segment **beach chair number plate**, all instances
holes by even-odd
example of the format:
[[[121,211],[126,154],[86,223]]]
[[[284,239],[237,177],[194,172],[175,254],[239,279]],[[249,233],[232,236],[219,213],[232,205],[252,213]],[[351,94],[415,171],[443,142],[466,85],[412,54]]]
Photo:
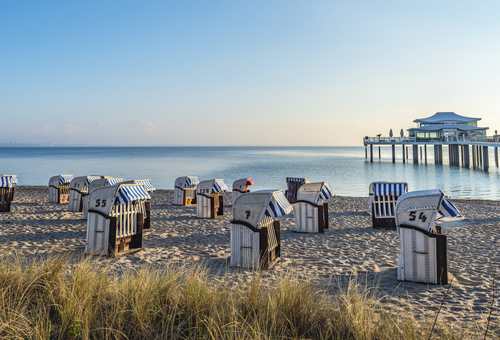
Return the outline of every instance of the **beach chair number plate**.
[[[209,194],[211,190],[212,189],[208,189],[209,188],[205,189],[200,189],[200,193],[203,194]]]
[[[106,203],[106,199],[103,199],[101,203],[101,199],[97,199],[96,202],[96,207],[105,207]]]
[[[80,187],[80,183],[74,183],[74,188],[79,188]]]
[[[247,220],[250,216],[250,213],[252,212],[249,211],[245,211],[246,216]]]
[[[416,219],[416,217],[417,211],[410,211],[409,216],[410,216],[409,221],[415,221]],[[427,219],[426,214],[425,216],[424,212],[420,212],[418,219],[422,221],[423,222],[425,222]]]

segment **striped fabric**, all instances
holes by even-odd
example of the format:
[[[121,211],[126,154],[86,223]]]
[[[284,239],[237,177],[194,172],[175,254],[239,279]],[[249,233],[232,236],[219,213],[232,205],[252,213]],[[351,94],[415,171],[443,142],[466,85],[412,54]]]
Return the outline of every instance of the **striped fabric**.
[[[374,196],[400,196],[405,193],[406,193],[407,189],[407,184],[405,183],[374,183]]]
[[[85,183],[85,185],[87,185],[88,186],[92,181],[102,178],[99,176],[87,176]]]
[[[132,185],[130,186],[120,186],[117,193],[116,198],[117,203],[126,203],[139,200],[150,200],[151,198],[143,186],[139,185]]]
[[[218,193],[228,191],[228,188],[226,184],[221,180],[216,180],[212,188],[212,193]]]
[[[268,207],[266,208],[265,215],[271,217],[279,217],[284,216],[292,212],[293,208],[284,195],[283,192],[279,192],[272,195],[271,199],[270,199]]]
[[[460,215],[460,213],[456,207],[445,197],[444,197],[438,210],[438,213],[444,217],[456,217]]]
[[[138,180],[134,182],[137,184],[142,184],[144,185],[147,192],[152,192],[156,190],[156,189],[152,184],[150,181],[144,181]]]
[[[306,180],[305,178],[295,178],[287,177],[286,180],[286,182],[299,182],[304,184]]]
[[[0,176],[0,187],[12,187],[13,183],[13,179],[12,176]]]
[[[117,184],[123,182],[123,179],[108,179],[107,182],[107,186],[112,186]]]
[[[18,184],[18,182],[17,175],[11,175],[12,179],[12,184]]]
[[[324,183],[321,190],[320,199],[327,200],[334,196],[334,192],[332,188],[329,184],[330,183]]]
[[[197,177],[190,177],[188,176],[187,178],[184,186],[198,185],[200,182]]]
[[[72,175],[61,175],[59,180],[59,184],[66,184],[71,182],[71,180],[75,177]]]

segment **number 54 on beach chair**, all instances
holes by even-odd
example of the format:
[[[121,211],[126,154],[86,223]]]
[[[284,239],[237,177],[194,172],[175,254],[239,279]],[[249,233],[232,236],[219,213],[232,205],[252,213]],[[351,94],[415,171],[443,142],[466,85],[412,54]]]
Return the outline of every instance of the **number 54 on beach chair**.
[[[323,203],[323,201],[331,198],[334,194],[333,190],[328,182],[320,182],[318,183],[310,183],[302,185],[299,189],[297,195],[297,201],[293,203],[293,208],[295,219],[296,228],[295,232],[324,233],[324,229],[328,229],[328,203]]]
[[[240,267],[252,269],[270,269],[280,260],[281,254],[281,236],[280,221],[273,219],[291,213],[293,209],[285,197],[282,190],[275,191],[265,190],[242,194],[233,203],[233,219],[231,223],[230,235],[231,249],[230,265],[234,267]]]
[[[425,283],[446,285],[448,281],[447,260],[447,240],[446,235],[442,235],[440,228],[434,226],[437,214],[448,217],[459,217],[459,211],[444,195],[441,190],[421,190],[405,193],[399,198],[396,205],[396,223],[400,239],[401,251],[398,264],[398,280]]]
[[[403,182],[372,182],[369,187],[369,210],[372,216],[372,227],[378,229],[396,229],[396,224],[395,220],[396,212],[396,203],[400,196],[407,192],[408,192],[408,184]]]

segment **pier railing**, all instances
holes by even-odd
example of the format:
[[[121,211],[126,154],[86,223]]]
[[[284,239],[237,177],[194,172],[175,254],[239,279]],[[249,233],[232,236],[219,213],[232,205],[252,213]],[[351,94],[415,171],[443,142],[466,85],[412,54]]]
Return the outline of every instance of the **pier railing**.
[[[380,144],[391,144],[414,143],[420,142],[423,143],[435,143],[460,142],[483,143],[496,143],[500,144],[500,136],[484,136],[464,137],[466,136],[456,137],[449,136],[442,138],[427,138],[405,137],[364,137],[364,143],[367,144],[375,143]]]
[[[365,137],[365,142],[372,143],[385,143],[390,144],[395,143],[416,142],[416,138],[414,137]]]

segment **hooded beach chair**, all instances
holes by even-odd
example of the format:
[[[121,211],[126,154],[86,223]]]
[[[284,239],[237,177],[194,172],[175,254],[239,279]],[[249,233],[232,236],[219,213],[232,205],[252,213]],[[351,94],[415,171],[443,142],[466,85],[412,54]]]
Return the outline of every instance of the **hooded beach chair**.
[[[72,179],[70,183],[68,205],[68,211],[75,212],[83,212],[83,204],[88,195],[88,185],[94,180],[101,178],[101,176],[79,176]]]
[[[292,203],[297,200],[297,194],[300,187],[305,184],[310,183],[311,183],[311,181],[305,178],[296,178],[288,177],[286,178],[287,186],[287,190],[285,191],[285,195],[289,202]]]
[[[69,200],[69,193],[70,183],[73,178],[73,175],[58,175],[50,178],[49,183],[49,203],[59,203],[57,204],[67,203]]]
[[[0,212],[10,212],[11,203],[13,200],[15,188],[15,185],[18,183],[17,176],[13,175],[0,175]]]
[[[231,247],[230,265],[234,267],[240,267],[254,269],[270,269],[280,260],[281,254],[281,232],[280,223],[276,218],[284,216],[292,212],[293,209],[281,190],[274,191],[270,190],[264,190],[249,193],[239,196],[233,204],[233,220],[231,220],[230,239]]]
[[[298,191],[297,196],[297,200],[293,204],[293,208],[295,219],[296,228],[295,232],[320,233],[324,233],[324,229],[328,229],[328,204],[322,201],[327,200],[334,196],[333,190],[328,182],[319,182],[317,183],[308,183],[301,186]]]
[[[87,187],[88,194],[83,197],[83,219],[87,220],[87,215],[89,207],[88,205],[89,195],[96,189],[105,186],[111,186],[116,185],[123,182],[124,178],[115,178],[108,176],[99,176],[99,178],[88,178],[88,182]],[[93,177],[92,175],[88,177]]]
[[[247,188],[247,187],[254,184],[254,183],[251,178],[241,178],[243,179],[239,179],[234,182],[233,181],[232,198],[232,202],[234,203],[238,196],[239,197],[241,194],[246,193],[251,191]]]
[[[214,179],[200,182],[197,186],[196,190],[197,200],[197,218],[210,218],[214,219],[223,216],[224,204],[224,197],[219,194],[228,190],[227,186],[222,179]]]
[[[396,212],[396,203],[399,197],[408,191],[408,184],[403,182],[372,182],[369,187],[369,210],[372,216],[372,224],[373,228],[396,229],[396,224],[395,220]]]
[[[156,189],[152,184],[150,180],[149,179],[146,179],[142,180],[136,180],[124,181],[123,184],[135,184],[144,185],[146,191],[151,197],[151,193],[152,193],[157,190]],[[143,212],[144,216],[144,224],[143,229],[147,231],[148,230],[150,230],[151,226],[151,203],[149,200],[145,202],[145,211]]]
[[[88,202],[89,206],[87,225],[86,254],[92,254],[116,257],[142,249],[145,203],[150,199],[150,195],[146,191],[144,185],[132,184],[119,184],[112,186],[105,186],[97,188],[90,193]]]
[[[399,198],[396,205],[396,224],[400,239],[401,251],[398,263],[398,271],[397,276],[399,281],[410,281],[424,283],[446,285],[448,281],[447,260],[447,239],[435,225],[437,214],[448,217],[454,217],[459,216],[459,211],[444,195],[441,190],[422,190],[405,193]]]
[[[186,206],[195,205],[197,204],[196,198],[196,187],[200,182],[196,176],[183,176],[185,177],[180,177],[176,179],[175,183],[174,196],[174,205]]]

